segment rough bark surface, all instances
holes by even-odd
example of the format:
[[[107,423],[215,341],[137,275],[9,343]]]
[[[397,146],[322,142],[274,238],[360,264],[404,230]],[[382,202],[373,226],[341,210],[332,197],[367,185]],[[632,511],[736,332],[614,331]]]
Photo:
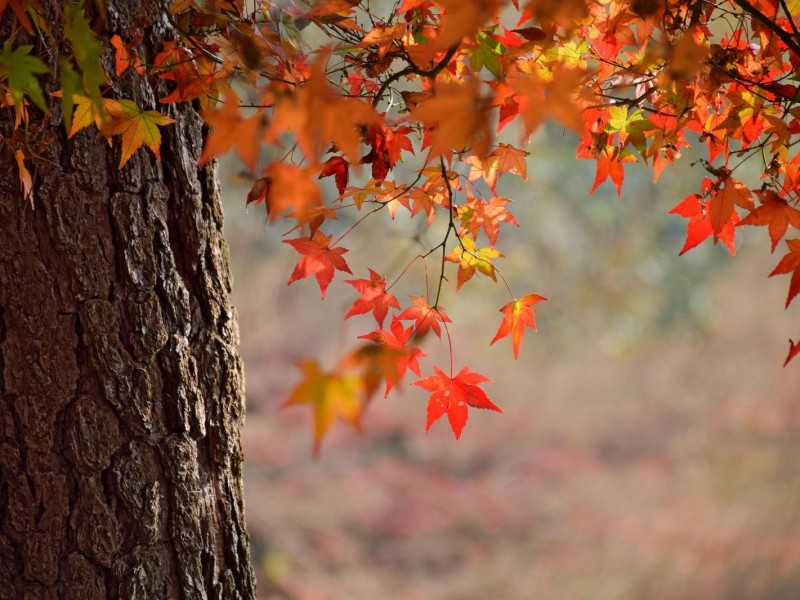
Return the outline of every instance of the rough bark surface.
[[[34,208],[21,197],[13,155],[0,143],[0,573],[0,599],[248,599],[256,597],[244,524],[240,430],[243,414],[243,379],[235,317],[228,300],[230,283],[215,170],[195,166],[202,147],[202,122],[192,106],[171,105],[165,109],[178,123],[164,130],[161,162],[142,149],[119,171],[119,142],[112,148],[91,129],[67,140],[56,107],[43,133],[50,141],[44,154],[32,162],[35,184]],[[162,40],[175,38],[156,1],[106,0],[108,14],[100,27],[105,38],[116,32],[146,31],[142,46],[149,63]],[[151,110],[166,92],[131,76],[116,87],[116,92]],[[61,26],[52,5],[52,39],[31,40],[54,67],[58,60]],[[8,135],[10,125],[6,115],[0,116],[0,135]]]

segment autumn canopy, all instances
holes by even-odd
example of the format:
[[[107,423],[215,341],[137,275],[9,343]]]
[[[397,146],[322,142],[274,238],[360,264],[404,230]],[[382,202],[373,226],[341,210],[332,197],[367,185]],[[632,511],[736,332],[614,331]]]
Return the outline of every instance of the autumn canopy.
[[[527,178],[525,141],[547,121],[575,134],[577,157],[597,162],[592,192],[608,180],[621,195],[627,163],[640,162],[650,166],[656,181],[689,145],[700,151],[706,177],[696,192],[677,202],[671,212],[687,220],[687,236],[681,254],[705,242],[722,243],[734,255],[736,231],[745,224],[765,228],[774,250],[786,252],[770,275],[791,275],[786,306],[800,293],[800,209],[800,105],[800,2],[796,0],[511,0],[450,0],[266,2],[176,0],[164,3],[164,17],[182,34],[151,57],[139,53],[140,30],[100,41],[96,24],[105,18],[103,2],[66,3],[64,33],[72,55],[48,66],[30,42],[35,29],[47,29],[38,0],[0,0],[0,14],[14,14],[16,31],[0,50],[0,106],[14,115],[15,135],[1,140],[16,157],[20,185],[32,206],[39,202],[29,165],[49,141],[36,133],[36,121],[60,112],[69,137],[89,127],[116,144],[120,169],[143,146],[158,159],[162,128],[173,126],[170,104],[196,102],[209,128],[201,163],[234,150],[253,177],[247,202],[265,206],[268,221],[289,232],[284,241],[298,259],[288,283],[314,278],[323,298],[334,278],[352,286],[352,302],[343,318],[371,314],[376,323],[332,371],[310,360],[301,364],[303,379],[285,403],[312,405],[316,449],[337,416],[359,428],[361,414],[372,395],[389,392],[411,373],[429,396],[427,428],[445,415],[458,438],[472,408],[500,411],[482,387],[489,379],[454,360],[447,312],[440,303],[443,286],[452,285],[464,295],[476,277],[508,286],[509,303],[498,307],[496,342],[511,343],[505,351],[517,358],[526,331],[536,329],[534,310],[547,290],[511,290],[502,274],[503,229],[519,225],[497,185],[503,177]],[[401,211],[444,234],[394,272],[352,273],[347,261],[349,241],[377,212],[394,216]],[[128,78],[160,79],[164,95],[150,102],[110,98],[109,89]],[[450,349],[450,365],[424,365],[420,342],[428,335],[441,337]],[[414,276],[420,263],[426,267],[416,295],[402,298],[391,293],[399,278]],[[742,176],[744,163],[755,165],[761,177]],[[348,230],[335,225],[345,213],[354,224]],[[786,361],[800,353],[800,344],[792,343]]]

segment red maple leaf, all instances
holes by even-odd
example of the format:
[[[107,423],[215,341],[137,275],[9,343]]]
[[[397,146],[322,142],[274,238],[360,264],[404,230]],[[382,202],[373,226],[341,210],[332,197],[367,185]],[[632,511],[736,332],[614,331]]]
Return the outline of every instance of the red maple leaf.
[[[500,310],[504,315],[502,322],[490,344],[491,346],[498,340],[511,334],[513,352],[516,360],[518,358],[519,350],[524,333],[525,328],[529,327],[536,331],[535,315],[531,307],[539,302],[547,300],[545,297],[535,294],[528,294],[503,306]]]
[[[346,280],[346,283],[351,284],[362,295],[353,304],[346,315],[345,319],[357,314],[362,314],[372,311],[378,323],[381,328],[390,307],[401,309],[396,297],[386,291],[386,279],[371,269],[368,269],[370,274],[370,280],[363,279],[355,280]]]
[[[337,189],[340,195],[344,193],[347,187],[349,179],[349,167],[350,163],[345,159],[339,156],[334,156],[327,160],[322,166],[319,176],[319,178],[327,177],[333,175],[335,176],[335,181]]]
[[[610,146],[608,151],[600,153],[597,157],[597,165],[596,176],[592,187],[589,193],[591,194],[604,182],[610,177],[616,188],[618,193],[618,198],[621,197],[621,190],[624,179],[624,169],[620,155],[616,148]]]
[[[468,418],[468,406],[502,412],[500,408],[491,402],[483,390],[478,385],[491,380],[478,373],[470,373],[468,367],[463,368],[454,378],[448,376],[440,369],[434,366],[435,375],[429,376],[414,383],[426,390],[432,392],[428,402],[427,413],[426,432],[430,430],[433,423],[446,414],[456,438],[459,438]]]
[[[407,135],[413,131],[410,127],[403,126],[393,129],[381,123],[377,123],[370,126],[367,131],[367,140],[371,148],[370,152],[362,158],[362,163],[372,165],[372,175],[373,179],[380,181],[385,179],[388,173],[398,161],[403,150],[413,153],[413,144]]]
[[[700,244],[715,232],[707,208],[707,203],[703,202],[701,196],[697,194],[691,194],[669,212],[689,219],[687,226],[687,237],[684,245],[680,253],[681,255]],[[728,248],[732,256],[735,256],[735,246],[734,241],[736,225],[739,221],[739,216],[736,210],[732,209],[727,222],[715,237],[715,243],[720,240]]]
[[[794,239],[790,240],[786,240],[790,252],[784,256],[774,270],[770,273],[770,277],[777,274],[782,274],[793,273],[786,302],[786,307],[788,307],[794,298],[800,291],[800,239]]]
[[[381,329],[359,336],[359,339],[369,340],[379,345],[400,352],[393,355],[394,364],[393,369],[383,374],[386,381],[385,397],[389,394],[394,384],[400,381],[409,369],[419,377],[420,373],[419,359],[427,356],[420,348],[406,345],[414,333],[414,326],[405,328],[401,322],[394,316],[391,326],[391,331]]]
[[[328,287],[333,278],[334,269],[350,273],[351,272],[345,260],[342,256],[348,250],[341,247],[331,248],[330,244],[332,236],[327,236],[317,230],[312,237],[305,237],[288,240],[282,242],[292,245],[302,256],[288,281],[289,285],[300,279],[315,275],[320,288],[322,298],[324,298]]]
[[[796,355],[800,354],[800,342],[796,343],[790,339],[790,348],[783,366],[785,367]]]
[[[441,307],[430,307],[425,297],[416,297],[410,296],[413,305],[396,317],[400,320],[415,320],[415,334],[421,337],[425,335],[429,330],[433,330],[437,337],[441,337],[441,329],[439,322],[447,323],[452,322]]]

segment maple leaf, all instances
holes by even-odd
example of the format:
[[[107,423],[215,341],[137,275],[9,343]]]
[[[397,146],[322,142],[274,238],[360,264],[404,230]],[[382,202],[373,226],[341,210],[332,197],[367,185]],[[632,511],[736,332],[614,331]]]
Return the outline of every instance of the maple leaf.
[[[516,94],[515,99],[519,106],[519,113],[524,121],[526,133],[529,134],[536,130],[547,117],[553,117],[567,127],[580,133],[582,127],[581,108],[577,100],[585,75],[583,69],[561,66],[547,79],[532,73],[523,78],[511,81],[510,86]]]
[[[100,132],[107,137],[111,138],[111,134],[107,127],[109,123],[108,114],[108,107],[118,104],[118,100],[108,99],[103,99],[101,106],[102,110],[99,110],[96,104],[86,96],[78,95],[73,95],[73,103],[69,106],[74,109],[69,127],[68,138],[72,138],[77,133],[90,125],[95,124]],[[118,113],[122,108],[116,107]]]
[[[434,95],[411,109],[412,116],[417,120],[433,128],[431,151],[434,155],[442,154],[453,148],[459,149],[469,145],[477,157],[485,156],[491,137],[487,115],[489,106],[478,97],[479,89],[476,81],[469,80],[464,83],[437,83]]]
[[[23,194],[23,198],[26,200],[30,200],[31,206],[33,208],[33,181],[31,175],[24,162],[25,157],[23,152],[18,148],[15,152],[15,158],[18,168],[18,176]]]
[[[783,366],[785,367],[792,359],[800,353],[800,343],[796,343],[792,340],[790,340],[790,349],[788,353]]]
[[[246,198],[246,206],[254,202],[258,204],[265,200],[270,191],[271,183],[271,179],[268,177],[263,177],[255,180]]]
[[[153,71],[162,79],[175,82],[176,86],[172,93],[160,99],[162,103],[182,102],[195,99],[200,99],[201,106],[206,108],[212,105],[212,97],[216,98],[220,94],[217,90],[218,85],[221,81],[230,76],[232,65],[223,65],[221,69],[216,69],[216,63],[201,55],[197,56],[186,48],[173,41],[165,41],[161,51],[153,59],[154,66]]]
[[[458,263],[459,265],[457,277],[457,290],[474,276],[476,270],[492,278],[496,282],[495,270],[491,260],[503,256],[501,253],[493,248],[488,247],[476,249],[475,240],[468,236],[462,236],[460,245],[454,248],[449,255],[445,257],[445,260]]]
[[[310,18],[321,19],[337,15],[342,17],[352,12],[355,6],[359,4],[360,0],[323,0],[316,3],[307,14]]]
[[[618,148],[610,147],[609,151],[599,153],[597,157],[597,165],[596,176],[592,187],[589,193],[591,194],[604,182],[610,177],[618,192],[618,198],[621,198],[621,190],[624,179],[624,168],[621,158],[621,154]]]
[[[508,144],[500,143],[490,156],[496,158],[498,170],[502,173],[512,173],[517,175],[527,182],[528,181],[527,172],[527,165],[526,158],[530,153],[514,147]]]
[[[3,45],[0,55],[0,78],[8,78],[8,83],[15,106],[18,111],[23,104],[23,96],[27,95],[41,110],[47,111],[47,104],[36,76],[50,72],[49,68],[37,57],[30,54],[33,49],[33,45],[21,45],[12,50],[10,38]]]
[[[401,38],[405,34],[406,28],[405,24],[400,23],[390,26],[378,23],[369,33],[367,33],[358,45],[365,48],[374,45],[378,45],[378,57],[382,59],[396,39]]]
[[[462,225],[467,231],[475,232],[482,227],[490,241],[492,248],[496,243],[499,233],[499,226],[501,222],[519,226],[519,222],[515,218],[504,206],[510,201],[504,198],[494,197],[488,202],[473,198],[464,205],[459,207],[459,214],[462,221]]]
[[[386,381],[385,396],[388,396],[393,386],[403,378],[409,369],[419,377],[420,373],[419,359],[428,356],[419,348],[407,344],[415,334],[415,329],[412,325],[406,329],[397,317],[393,317],[390,330],[381,329],[359,336],[359,339],[365,339],[395,352],[385,353],[375,360],[380,360],[379,366],[383,366],[382,374]],[[390,360],[394,363],[387,367],[383,361]]]
[[[528,294],[505,305],[500,310],[504,316],[498,329],[490,345],[511,334],[512,346],[515,359],[518,359],[519,350],[524,333],[525,328],[529,327],[536,331],[535,315],[532,306],[542,301],[547,301],[545,297],[535,294]]]
[[[413,384],[431,392],[427,409],[426,432],[430,430],[433,423],[446,414],[456,439],[459,439],[468,419],[468,406],[502,412],[500,408],[491,402],[479,384],[492,381],[481,374],[470,372],[468,367],[464,367],[455,377],[450,377],[434,365],[435,374],[419,380]]]
[[[800,239],[794,239],[790,240],[785,240],[789,249],[789,253],[784,256],[769,276],[792,273],[789,290],[786,302],[787,308],[800,291]]]
[[[115,71],[117,76],[122,75],[129,68],[131,61],[130,54],[126,46],[119,35],[115,34],[109,40],[115,51],[114,53],[115,61]]]
[[[723,230],[730,222],[733,217],[736,205],[751,211],[754,207],[750,191],[741,183],[730,177],[725,180],[723,187],[714,192],[713,186],[707,209],[715,238],[719,238]],[[735,219],[738,223],[738,214]]]
[[[368,105],[358,99],[342,97],[328,82],[325,70],[328,52],[321,52],[312,66],[310,75],[294,94],[281,97],[275,108],[270,126],[267,132],[267,141],[274,141],[285,131],[292,130],[303,153],[309,160],[316,160],[331,140],[351,162],[358,162],[360,157],[359,148],[361,141],[360,126],[375,123],[378,119],[377,113]]]
[[[64,8],[64,34],[72,45],[75,62],[81,71],[80,82],[83,94],[87,96],[100,110],[102,101],[99,87],[107,82],[102,60],[105,48],[97,39],[83,11],[82,3],[67,3]],[[71,97],[65,99],[71,102]]]
[[[109,133],[122,136],[122,144],[119,168],[121,169],[133,154],[137,150],[144,144],[152,151],[156,158],[160,160],[160,149],[161,137],[158,127],[174,123],[173,119],[157,111],[144,111],[131,100],[121,100],[112,104],[106,104],[106,110],[110,119]]]
[[[322,439],[328,431],[337,417],[349,423],[359,431],[362,411],[362,404],[360,397],[363,390],[363,385],[360,377],[352,375],[344,375],[322,372],[315,361],[304,360],[298,364],[304,376],[283,404],[285,406],[308,404],[313,406],[313,421],[314,425],[313,454],[318,457]]]
[[[437,337],[441,337],[441,331],[440,322],[445,323],[452,322],[441,307],[431,307],[424,296],[416,297],[410,296],[413,305],[404,311],[397,317],[400,321],[407,320],[415,320],[415,335],[422,337],[431,329]]]
[[[403,149],[413,154],[413,144],[407,135],[414,130],[408,127],[399,127],[395,129],[388,127],[383,123],[374,123],[367,129],[367,140],[371,147],[370,152],[361,159],[361,163],[372,164],[372,178],[379,181],[385,179],[388,173],[399,159]]]
[[[216,110],[207,110],[203,112],[203,117],[211,130],[206,140],[203,151],[198,161],[201,165],[235,147],[240,158],[251,171],[255,171],[260,149],[260,144],[263,133],[263,120],[262,115],[258,113],[246,118],[242,118],[239,107],[239,98],[235,93],[229,92],[221,106]]]
[[[270,222],[274,222],[288,209],[293,209],[289,216],[305,222],[316,208],[322,205],[319,187],[311,176],[312,168],[304,168],[281,162],[272,162],[266,170],[267,176],[270,181],[267,192],[267,209]]]
[[[327,160],[323,165],[318,177],[321,178],[334,175],[337,190],[341,196],[344,193],[348,185],[349,173],[349,162],[345,159],[338,156],[334,156]]]
[[[342,368],[349,369],[356,368],[361,370],[361,375],[367,401],[371,398],[380,386],[381,382],[385,382],[385,397],[387,397],[390,391],[401,379],[400,366],[406,355],[402,349],[394,348],[384,344],[370,342],[362,345],[345,357],[341,364]]]
[[[473,36],[479,27],[489,20],[497,17],[499,11],[503,3],[499,0],[472,0],[468,1],[458,0],[437,0],[437,4],[444,9],[437,38],[434,43],[435,47],[442,48],[448,47],[456,43],[460,43],[464,37]]]
[[[34,29],[30,19],[26,13],[26,10],[36,10],[37,13],[41,14],[44,12],[39,4],[37,0],[0,0],[0,16],[1,18],[7,7],[10,7],[20,25],[30,34],[34,34]]]
[[[470,165],[470,170],[468,176],[469,181],[475,181],[482,177],[490,189],[494,192],[496,188],[499,171],[497,159],[491,155],[482,160],[478,156],[470,155],[464,159],[464,162]]]
[[[299,261],[288,281],[289,285],[300,279],[315,275],[321,292],[321,297],[324,298],[328,287],[334,277],[334,270],[352,273],[342,255],[348,250],[341,247],[330,248],[331,236],[327,236],[316,230],[312,237],[305,237],[282,241],[291,245],[303,256]]]
[[[697,194],[691,194],[671,210],[668,214],[676,214],[689,219],[687,226],[687,237],[680,255],[697,246],[713,234],[713,228],[707,210],[707,204],[702,201],[702,197]],[[733,209],[728,220],[713,242],[721,241],[728,249],[732,256],[735,256],[735,227],[739,220],[739,214]]]
[[[371,269],[369,269],[370,279],[346,280],[346,283],[351,284],[361,295],[353,304],[344,319],[347,319],[354,315],[366,313],[372,311],[377,322],[381,328],[390,307],[400,309],[400,305],[395,296],[386,291],[386,279]]]
[[[800,210],[771,190],[768,190],[760,196],[762,204],[756,208],[737,224],[741,225],[767,226],[772,245],[772,253],[775,250],[780,240],[786,233],[789,226],[800,229]]]
[[[132,47],[136,46],[141,40],[141,34],[130,44],[125,44],[119,35],[115,34],[109,40],[114,49],[115,65],[115,71],[117,76],[124,74],[132,64],[137,74],[141,76],[145,75],[146,69],[137,55],[133,52]]]

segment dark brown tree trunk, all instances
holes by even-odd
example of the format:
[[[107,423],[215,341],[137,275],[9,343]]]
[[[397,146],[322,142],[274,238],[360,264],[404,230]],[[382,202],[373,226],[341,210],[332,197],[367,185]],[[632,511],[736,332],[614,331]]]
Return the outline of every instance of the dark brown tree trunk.
[[[114,91],[147,109],[163,109],[178,122],[165,129],[159,164],[149,151],[141,150],[119,171],[119,141],[112,148],[91,128],[68,140],[55,108],[41,135],[49,142],[39,158],[29,160],[35,183],[34,207],[21,196],[13,154],[0,142],[0,599],[252,599],[256,595],[244,523],[240,429],[244,411],[243,380],[234,312],[229,302],[230,283],[215,168],[195,166],[202,147],[202,121],[190,105],[156,106],[156,99],[168,93],[139,78],[127,77]],[[175,38],[155,1],[106,0],[108,15],[99,25],[102,40],[119,31],[129,40],[136,27],[144,27],[143,57],[150,62],[163,39]],[[58,13],[53,11],[51,39],[38,41],[37,51],[54,67],[60,51]],[[0,120],[0,136],[10,134],[13,123]]]

